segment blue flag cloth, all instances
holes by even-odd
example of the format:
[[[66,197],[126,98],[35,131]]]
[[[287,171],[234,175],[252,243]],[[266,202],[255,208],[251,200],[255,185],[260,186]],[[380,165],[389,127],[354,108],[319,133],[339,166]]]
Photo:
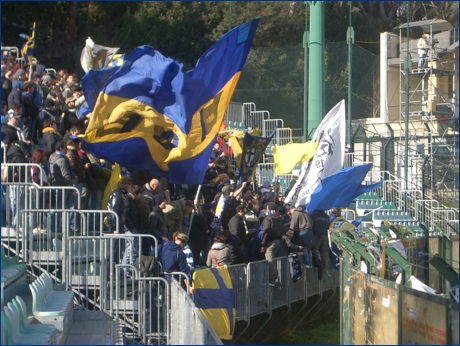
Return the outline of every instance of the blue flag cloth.
[[[373,164],[369,163],[346,168],[337,173],[324,178],[316,190],[312,193],[310,202],[307,207],[307,211],[310,213],[317,209],[320,210],[327,210],[339,206],[348,206],[353,200],[355,198],[365,192],[371,191],[378,187],[383,181],[383,180],[370,185],[363,185],[362,182]]]
[[[81,80],[82,89],[88,106],[90,110],[94,109],[99,94],[102,90],[108,79],[118,71],[120,67],[116,66],[114,67],[109,67],[96,70],[91,69],[85,74]]]
[[[117,162],[128,169],[139,170],[147,170],[151,175],[169,178],[169,183],[182,184],[199,184],[203,182],[210,155],[222,122],[251,46],[260,18],[256,18],[229,31],[201,56],[194,69],[182,73],[182,64],[164,56],[152,47],[148,46],[137,47],[126,58],[123,64],[107,81],[97,100],[85,134],[81,139],[83,146],[97,157],[113,162]]]
[[[255,174],[256,168],[261,159],[264,152],[267,147],[272,139],[276,131],[276,127],[275,129],[268,137],[264,137],[254,136],[246,132],[243,139],[242,156],[239,169],[239,180],[240,184],[245,181],[247,181]]]
[[[81,117],[85,116],[91,112],[91,107],[90,109],[86,101],[80,106],[80,107],[78,111],[78,117]]]

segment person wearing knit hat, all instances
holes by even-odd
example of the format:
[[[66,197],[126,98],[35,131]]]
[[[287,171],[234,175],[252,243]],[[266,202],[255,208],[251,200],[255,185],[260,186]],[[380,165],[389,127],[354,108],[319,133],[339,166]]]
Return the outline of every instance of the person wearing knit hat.
[[[156,194],[153,196],[154,202],[155,200],[155,205],[159,207],[160,209],[164,209],[164,205],[165,205],[167,201],[165,196],[162,194]]]

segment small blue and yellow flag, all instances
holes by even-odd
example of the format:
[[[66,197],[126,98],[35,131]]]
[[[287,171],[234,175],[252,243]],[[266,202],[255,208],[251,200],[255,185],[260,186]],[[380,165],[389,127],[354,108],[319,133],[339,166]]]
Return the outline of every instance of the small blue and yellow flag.
[[[234,331],[236,316],[235,299],[231,279],[227,267],[221,267],[219,268],[211,268],[198,270],[193,273],[193,277],[192,286],[195,292],[194,297],[194,303],[200,310],[207,320],[210,325],[216,332],[220,339],[231,340]]]
[[[103,209],[106,210],[108,209],[108,201],[113,191],[118,187],[118,183],[122,177],[120,165],[116,162],[113,166],[111,177],[108,182],[105,188],[102,199],[101,204]]]
[[[255,174],[256,168],[262,157],[264,152],[272,139],[276,131],[276,128],[268,137],[264,137],[254,136],[246,132],[243,141],[242,156],[239,168],[239,179],[240,183],[247,181]]]
[[[123,64],[125,55],[124,53],[122,54],[115,54],[112,59],[109,63],[108,65],[109,67],[120,66]]]
[[[229,31],[201,56],[194,69],[182,73],[182,64],[164,56],[152,47],[142,46],[135,49],[127,56],[119,70],[110,77],[99,95],[85,134],[81,140],[84,147],[96,156],[121,165],[131,170],[147,170],[151,175],[169,178],[169,183],[188,184],[199,184],[203,182],[210,155],[222,122],[251,46],[260,18],[256,18]]]
[[[32,32],[31,36],[28,36],[23,34],[19,35],[27,40],[21,49],[21,52],[25,63],[32,64],[32,60],[34,55],[35,35],[35,21],[33,24]]]

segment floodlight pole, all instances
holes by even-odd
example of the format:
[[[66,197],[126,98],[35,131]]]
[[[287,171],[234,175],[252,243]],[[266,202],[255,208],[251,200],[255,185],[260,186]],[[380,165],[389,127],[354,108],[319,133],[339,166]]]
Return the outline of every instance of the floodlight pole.
[[[308,40],[309,46],[309,57],[308,100],[308,127],[309,131],[316,129],[319,125],[325,114],[325,73],[324,69],[325,45],[324,14],[324,9],[325,3],[322,1],[315,1],[310,3],[309,7],[310,21],[310,27]]]
[[[406,106],[405,115],[405,136],[404,159],[404,175],[405,187],[407,190],[408,178],[408,168],[409,162],[408,158],[409,138],[409,102],[410,82],[410,78],[411,68],[412,64],[409,49],[409,39],[410,7],[409,0],[407,3],[407,40],[406,42],[407,52],[404,64],[406,79],[406,89],[405,108]]]
[[[352,45],[354,42],[354,31],[352,25],[352,3],[350,0],[349,5],[349,26],[347,30],[348,57],[348,106],[347,129],[347,138],[348,150],[351,150],[351,144],[352,122],[352,64]]]
[[[308,107],[307,109],[308,101],[308,3],[306,0],[305,5],[305,29],[303,37],[304,59],[304,90],[303,125],[303,131],[302,142],[305,143],[308,139],[308,132],[307,115]]]

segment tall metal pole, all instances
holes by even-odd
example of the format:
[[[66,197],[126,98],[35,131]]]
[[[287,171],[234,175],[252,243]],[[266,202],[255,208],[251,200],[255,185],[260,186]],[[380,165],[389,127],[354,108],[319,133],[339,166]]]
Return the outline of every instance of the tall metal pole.
[[[404,160],[404,173],[405,189],[407,189],[408,177],[408,168],[409,164],[408,160],[409,138],[409,103],[410,81],[410,76],[412,64],[409,49],[409,34],[410,12],[410,5],[408,0],[407,5],[407,41],[406,43],[407,53],[404,64],[406,80],[406,94],[405,105],[406,109],[405,116],[405,137]]]
[[[302,142],[306,142],[308,139],[308,132],[307,115],[308,107],[307,109],[308,101],[308,2],[305,2],[305,29],[303,37],[304,59],[304,97],[303,120],[303,131]]]
[[[350,0],[349,5],[349,26],[347,32],[348,54],[348,107],[347,130],[347,144],[350,151],[351,145],[352,121],[352,64],[352,45],[354,42],[354,31],[352,25],[352,3]]]
[[[309,42],[309,64],[308,95],[308,126],[309,132],[317,128],[325,114],[325,84],[324,61],[325,42],[324,19],[324,9],[325,3],[322,1],[316,1],[309,4],[310,19]]]

